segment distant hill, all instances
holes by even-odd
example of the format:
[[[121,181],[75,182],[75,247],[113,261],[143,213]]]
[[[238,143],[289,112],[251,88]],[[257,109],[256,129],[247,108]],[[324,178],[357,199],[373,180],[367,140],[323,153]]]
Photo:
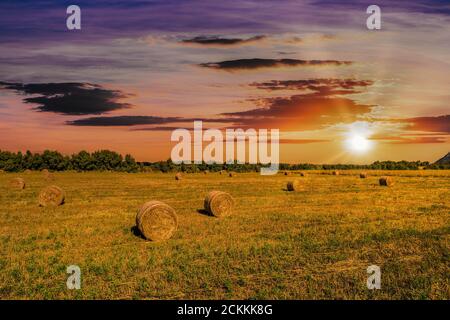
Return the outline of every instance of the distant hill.
[[[442,158],[435,162],[435,164],[450,164],[450,152]]]

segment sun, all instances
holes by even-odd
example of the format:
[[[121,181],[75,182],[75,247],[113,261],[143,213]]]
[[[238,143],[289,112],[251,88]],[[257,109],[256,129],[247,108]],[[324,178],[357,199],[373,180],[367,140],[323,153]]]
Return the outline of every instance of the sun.
[[[346,144],[349,150],[358,153],[363,153],[368,151],[371,147],[371,141],[364,136],[359,134],[354,134],[354,133],[346,140]]]

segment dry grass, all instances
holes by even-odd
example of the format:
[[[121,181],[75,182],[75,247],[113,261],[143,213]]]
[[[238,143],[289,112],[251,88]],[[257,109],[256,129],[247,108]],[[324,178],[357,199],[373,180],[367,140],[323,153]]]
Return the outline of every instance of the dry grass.
[[[285,192],[288,177],[283,175],[263,176],[254,173],[240,174],[233,179],[217,174],[191,174],[180,184],[173,183],[173,174],[147,173],[140,174],[110,173],[55,173],[58,184],[67,194],[66,204],[56,208],[41,208],[36,202],[39,191],[47,185],[40,172],[27,175],[27,188],[20,192],[10,189],[9,182],[15,175],[0,173],[0,299],[7,299],[232,299],[269,298],[280,299],[448,299],[450,289],[448,273],[450,229],[449,225],[450,199],[450,171],[416,171],[369,171],[366,179],[359,179],[359,171],[342,171],[340,176],[324,175],[319,171],[308,171],[308,177],[304,178],[305,190],[299,193]],[[173,238],[164,242],[146,241],[134,233],[136,212],[142,204],[151,200],[161,200],[177,211],[179,227]],[[230,193],[235,201],[234,214],[221,220],[201,213],[205,196],[213,189]],[[82,273],[82,290],[73,291],[66,289],[66,267],[73,264],[80,266]],[[371,291],[366,288],[366,267],[373,264],[380,266],[382,273],[382,290]],[[396,184],[388,188],[380,187],[377,180],[383,175],[395,176]]]

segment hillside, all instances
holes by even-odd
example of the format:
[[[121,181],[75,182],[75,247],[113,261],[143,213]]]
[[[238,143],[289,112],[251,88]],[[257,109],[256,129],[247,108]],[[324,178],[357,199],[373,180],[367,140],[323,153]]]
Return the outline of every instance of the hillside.
[[[442,158],[435,162],[435,164],[450,164],[450,152]]]

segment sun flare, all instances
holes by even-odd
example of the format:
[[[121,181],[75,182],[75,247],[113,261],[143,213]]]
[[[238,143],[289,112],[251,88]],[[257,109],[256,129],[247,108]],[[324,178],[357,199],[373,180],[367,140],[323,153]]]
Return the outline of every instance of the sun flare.
[[[360,153],[366,152],[371,149],[371,144],[370,140],[366,137],[362,135],[357,134],[353,134],[347,139],[346,143],[349,150],[353,152]]]

